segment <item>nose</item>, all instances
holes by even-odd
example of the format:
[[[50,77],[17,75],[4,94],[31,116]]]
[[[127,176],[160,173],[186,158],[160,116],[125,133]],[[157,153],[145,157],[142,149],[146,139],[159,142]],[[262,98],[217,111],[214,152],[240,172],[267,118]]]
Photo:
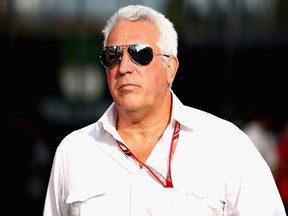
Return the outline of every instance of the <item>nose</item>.
[[[123,74],[128,73],[132,71],[131,68],[132,67],[134,63],[132,61],[129,56],[126,48],[123,48],[123,52],[122,54],[121,61],[119,63],[119,73]]]

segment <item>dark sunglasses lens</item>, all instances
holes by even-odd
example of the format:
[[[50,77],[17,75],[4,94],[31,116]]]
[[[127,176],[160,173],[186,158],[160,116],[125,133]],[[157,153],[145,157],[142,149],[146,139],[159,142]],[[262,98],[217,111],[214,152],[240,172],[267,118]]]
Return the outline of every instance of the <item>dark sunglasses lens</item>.
[[[152,48],[146,45],[142,44],[135,44],[128,47],[128,52],[130,56],[135,62],[136,63],[142,65],[147,65],[152,61],[153,57],[153,52]]]
[[[102,64],[106,67],[111,67],[113,66],[120,61],[122,54],[122,49],[118,46],[108,46],[103,49],[101,53],[101,60]]]

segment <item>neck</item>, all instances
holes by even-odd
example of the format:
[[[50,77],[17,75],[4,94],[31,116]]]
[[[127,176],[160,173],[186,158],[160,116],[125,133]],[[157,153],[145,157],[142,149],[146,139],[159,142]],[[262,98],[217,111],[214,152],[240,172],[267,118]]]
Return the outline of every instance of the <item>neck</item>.
[[[170,94],[165,100],[160,102],[160,106],[156,107],[152,107],[145,109],[139,110],[135,112],[122,112],[118,111],[116,128],[119,133],[125,133],[126,130],[130,134],[134,132],[139,133],[144,135],[147,133],[149,134],[150,132],[162,130],[164,131],[170,121],[171,110],[172,104],[172,97]]]
[[[170,121],[171,107],[171,103],[172,101],[171,96],[165,101],[161,101],[161,107],[154,108],[151,113],[145,115],[141,114],[136,117],[135,113],[131,114],[124,113],[124,114],[118,111],[117,124],[117,130],[119,134],[132,153],[141,161],[144,163],[149,156],[154,147],[162,136],[166,128]]]

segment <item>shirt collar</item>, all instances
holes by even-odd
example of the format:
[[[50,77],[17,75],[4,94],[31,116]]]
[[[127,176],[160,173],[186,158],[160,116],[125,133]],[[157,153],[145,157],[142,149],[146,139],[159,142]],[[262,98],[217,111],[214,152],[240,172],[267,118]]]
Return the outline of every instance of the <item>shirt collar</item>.
[[[173,121],[177,121],[181,124],[180,125],[190,128],[191,130],[193,126],[192,123],[192,119],[188,118],[192,115],[189,113],[191,110],[191,108],[184,105],[180,100],[171,89],[172,97],[172,108],[171,119],[171,123],[175,122]]]

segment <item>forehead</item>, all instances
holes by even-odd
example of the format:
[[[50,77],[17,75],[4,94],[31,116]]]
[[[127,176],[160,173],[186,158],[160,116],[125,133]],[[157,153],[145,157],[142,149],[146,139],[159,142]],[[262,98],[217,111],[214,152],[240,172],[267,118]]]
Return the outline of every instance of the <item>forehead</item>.
[[[107,39],[107,45],[120,45],[138,43],[144,43],[152,45],[156,44],[159,37],[159,32],[157,28],[151,23],[150,22],[141,20],[142,21],[122,21],[116,25],[112,31]]]

